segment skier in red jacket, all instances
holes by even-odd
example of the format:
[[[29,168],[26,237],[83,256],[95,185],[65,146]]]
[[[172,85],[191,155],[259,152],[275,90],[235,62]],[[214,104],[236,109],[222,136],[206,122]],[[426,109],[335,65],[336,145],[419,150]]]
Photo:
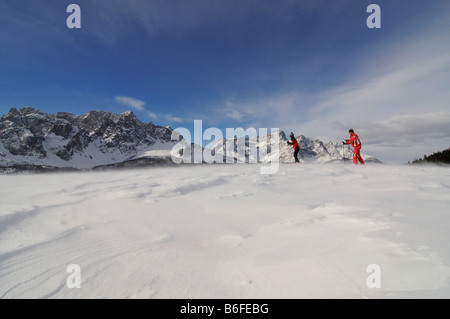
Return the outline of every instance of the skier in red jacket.
[[[294,135],[295,134],[291,132],[290,136],[291,140],[292,141],[287,141],[288,145],[292,145],[294,149],[294,153],[295,163],[300,163],[299,159],[298,158],[298,154],[300,150],[300,147],[297,140]]]
[[[349,130],[350,135],[350,139],[343,141],[344,146],[349,144],[352,145],[354,149],[353,156],[353,162],[354,164],[358,164],[358,160],[363,166],[365,163],[360,154],[360,152],[362,145],[358,135],[355,133],[353,129]]]

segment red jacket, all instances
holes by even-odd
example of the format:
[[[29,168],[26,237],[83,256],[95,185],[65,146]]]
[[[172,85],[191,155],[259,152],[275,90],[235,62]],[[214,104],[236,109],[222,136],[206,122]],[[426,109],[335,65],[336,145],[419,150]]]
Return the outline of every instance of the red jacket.
[[[297,148],[300,150],[300,147],[297,140],[296,139],[292,142],[292,141],[289,142],[288,140],[288,142],[291,146],[292,144],[295,151]]]
[[[351,133],[350,137],[351,138],[347,140],[345,144],[349,144],[353,146],[355,148],[359,148],[359,150],[362,146],[361,142],[358,135],[355,133]]]

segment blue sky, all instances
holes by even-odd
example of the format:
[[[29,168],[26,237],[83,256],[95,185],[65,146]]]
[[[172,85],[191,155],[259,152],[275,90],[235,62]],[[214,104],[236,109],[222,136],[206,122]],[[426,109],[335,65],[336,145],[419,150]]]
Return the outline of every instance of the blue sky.
[[[241,127],[274,127],[308,136],[337,141],[347,138],[350,126],[361,135],[365,152],[375,155],[388,162],[403,162],[450,147],[450,2],[434,0],[389,1],[373,0],[308,1],[292,0],[130,0],[82,0],[62,1],[0,0],[0,114],[7,113],[11,107],[31,106],[50,113],[62,111],[79,114],[94,110],[103,110],[119,113],[130,109],[144,122],[152,121],[163,126],[192,128],[194,119],[203,120],[204,127],[232,128]],[[382,29],[370,29],[366,27],[367,6],[373,2],[381,7]],[[73,2],[81,7],[81,29],[68,29],[66,8]]]

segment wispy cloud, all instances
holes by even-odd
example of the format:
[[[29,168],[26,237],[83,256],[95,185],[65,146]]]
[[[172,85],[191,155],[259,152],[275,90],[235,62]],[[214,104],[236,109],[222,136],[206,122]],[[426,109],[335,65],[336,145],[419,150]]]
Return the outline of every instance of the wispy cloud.
[[[448,148],[450,145],[450,112],[443,111],[430,113],[414,114],[397,115],[381,121],[370,121],[363,123],[358,131],[364,142],[365,146],[372,154],[376,154],[379,158],[394,162],[405,162],[420,158],[425,155]]]
[[[413,114],[397,115],[382,121],[368,122],[360,129],[361,134],[366,135],[366,143],[374,144],[393,147],[401,147],[420,144],[425,142],[433,144],[433,140],[438,140],[450,138],[450,112],[432,112],[434,113]]]
[[[148,117],[154,120],[156,120],[158,117],[156,114],[150,111],[147,111],[147,113]]]
[[[146,103],[142,100],[126,96],[115,96],[115,101],[122,105],[136,110],[145,113],[149,118],[153,120],[157,120],[158,118],[157,114],[149,110],[145,107]]]
[[[171,115],[173,114],[167,114],[165,117],[167,121],[174,123],[180,123],[184,121],[179,117],[173,116]]]
[[[143,111],[145,110],[144,105],[145,107],[145,102],[141,100],[125,96],[116,96],[115,99],[115,101],[123,105],[134,109],[139,111]]]
[[[155,120],[159,120],[163,119],[171,123],[179,123],[184,122],[182,118],[174,116],[171,114],[165,114],[159,115],[149,110],[145,107],[146,103],[142,100],[126,96],[116,96],[115,101],[124,106],[134,109],[147,115],[149,119]]]
[[[244,1],[216,0],[192,0],[188,1],[166,0],[109,0],[107,5],[102,1],[78,0],[78,4],[83,8],[88,8],[84,13],[86,26],[90,28],[92,35],[106,43],[115,46],[123,38],[129,36],[130,27],[139,27],[147,37],[151,37],[162,34],[183,35],[192,33],[215,24],[219,24],[223,27],[232,29],[239,25],[245,24],[253,17],[266,19],[272,23],[276,20],[283,24],[288,20],[293,20],[317,10],[325,5],[330,8],[335,6],[324,0],[309,1],[285,0],[278,2],[271,0],[248,0]]]
[[[302,114],[302,110],[309,106],[315,95],[303,93],[296,91],[290,91],[288,92],[281,92],[270,94],[263,93],[249,97],[240,99],[233,98],[227,99],[214,107],[218,121],[225,119],[232,120],[243,125],[250,124],[248,125],[263,127],[274,127],[282,125],[286,126],[289,121],[300,123],[305,120]]]

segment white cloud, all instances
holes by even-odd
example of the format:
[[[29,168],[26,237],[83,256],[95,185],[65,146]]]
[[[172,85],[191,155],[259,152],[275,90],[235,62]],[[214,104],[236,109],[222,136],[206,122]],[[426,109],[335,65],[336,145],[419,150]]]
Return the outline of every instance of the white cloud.
[[[230,119],[235,120],[239,122],[243,120],[244,116],[244,113],[236,108],[237,107],[228,107],[225,109],[223,109],[224,114],[225,112],[225,117]]]
[[[406,145],[413,145],[419,142],[430,141],[450,137],[450,112],[436,112],[434,113],[410,114],[394,116],[386,120],[374,122],[368,122],[361,130],[367,137],[366,141],[372,144],[387,145],[396,147],[400,147]]]
[[[297,123],[303,121],[303,115],[300,110],[311,104],[312,99],[312,95],[305,94],[294,91],[267,95],[263,94],[243,99],[228,99],[213,108],[216,110],[217,121],[223,120],[223,118],[231,119],[240,123],[249,124],[253,127],[276,127],[282,124],[286,124],[287,120],[297,121]]]
[[[145,108],[146,103],[143,101],[135,98],[124,96],[115,96],[115,101],[125,106],[138,110],[138,111],[145,112],[148,117],[153,120],[157,120],[159,118],[157,114]],[[180,123],[184,121],[179,117],[174,116],[171,114],[167,114],[162,117],[166,119],[168,122]]]
[[[450,56],[437,55],[429,55],[424,59],[419,58],[415,61],[405,65],[390,65],[384,74],[374,75],[369,73],[355,77],[351,82],[346,83],[323,94],[323,100],[312,109],[312,113],[315,117],[342,118],[347,117],[355,119],[374,118],[381,119],[400,114],[419,113],[426,111],[439,111],[448,106],[450,99],[450,72]]]
[[[183,122],[183,120],[181,118],[172,116],[173,115],[169,114],[164,117],[170,122],[174,122],[179,123]]]
[[[147,111],[147,114],[149,117],[150,118],[154,120],[158,119],[157,118],[157,115],[154,113],[150,111]]]
[[[139,111],[143,111],[145,110],[144,105],[145,107],[145,102],[141,100],[125,96],[116,96],[115,98],[116,102],[118,102],[128,107],[130,107]]]
[[[127,107],[128,107],[132,108],[141,112],[145,112],[148,117],[153,120],[155,120],[159,117],[155,113],[145,108],[146,103],[143,101],[135,98],[124,96],[115,96],[115,101]]]
[[[223,106],[221,106],[217,109],[221,116],[223,115],[226,118],[239,122],[243,122],[251,116],[254,117],[255,113],[252,108],[254,104],[246,102],[232,102],[228,100],[223,103]]]

